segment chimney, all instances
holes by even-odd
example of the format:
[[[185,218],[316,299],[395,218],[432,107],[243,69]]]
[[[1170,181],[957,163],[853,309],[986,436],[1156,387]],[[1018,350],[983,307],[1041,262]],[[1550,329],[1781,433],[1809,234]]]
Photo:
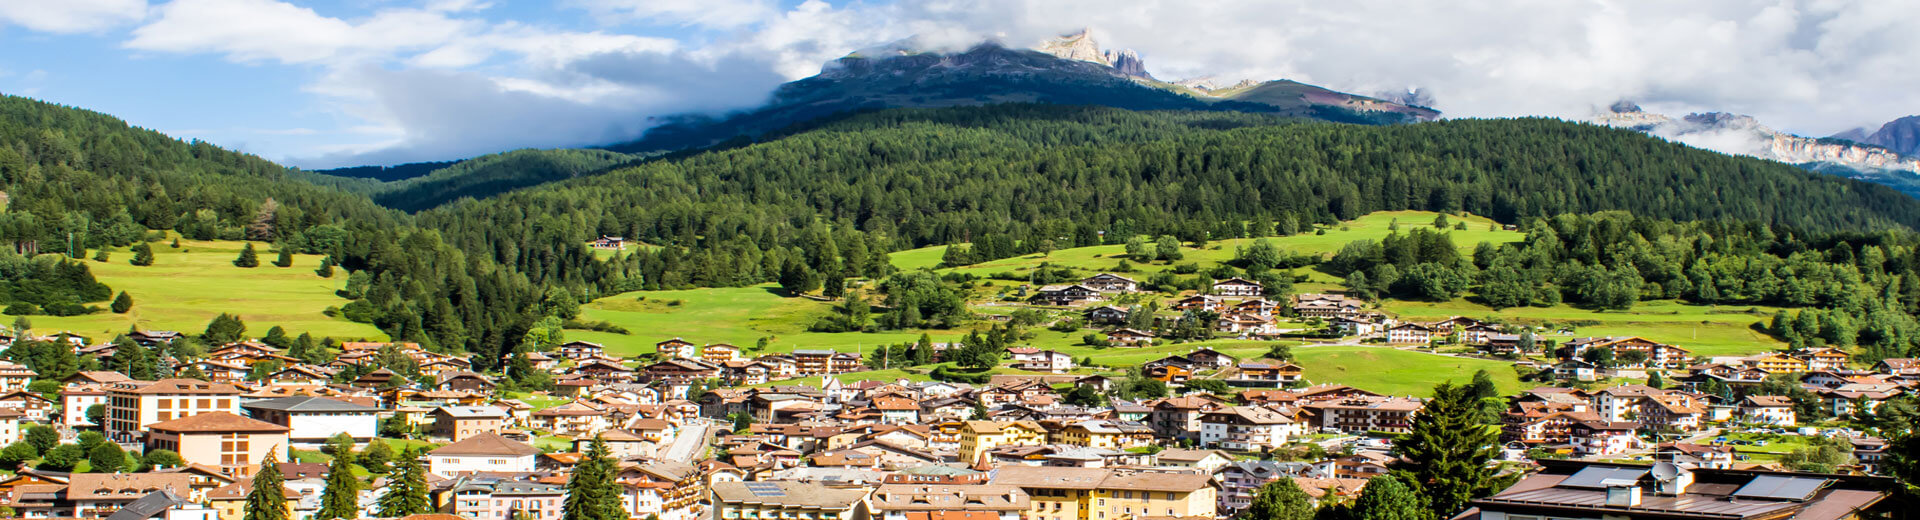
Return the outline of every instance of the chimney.
[[[1611,486],[1607,488],[1606,505],[1613,507],[1638,507],[1641,502],[1641,488],[1637,486]]]

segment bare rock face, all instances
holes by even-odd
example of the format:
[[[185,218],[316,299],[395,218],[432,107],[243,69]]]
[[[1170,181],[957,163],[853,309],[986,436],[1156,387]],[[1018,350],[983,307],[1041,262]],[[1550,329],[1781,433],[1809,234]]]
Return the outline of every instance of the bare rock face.
[[[1144,62],[1131,49],[1116,52],[1112,50],[1105,51],[1106,62],[1117,71],[1126,76],[1144,79],[1152,79],[1145,69]]]
[[[1629,102],[1623,101],[1594,116],[1592,123],[1636,130],[1700,148],[1738,155],[1743,155],[1795,164],[1828,164],[1863,170],[1901,170],[1920,173],[1920,160],[1877,146],[1863,146],[1836,139],[1817,139],[1790,134],[1770,128],[1750,116],[1718,112],[1696,113],[1677,118],[1639,110]]]
[[[1105,65],[1128,77],[1151,80],[1152,78],[1145,70],[1144,63],[1133,50],[1103,50],[1092,36],[1089,29],[1083,29],[1077,32],[1046,40],[1037,45],[1034,49],[1061,58]]]

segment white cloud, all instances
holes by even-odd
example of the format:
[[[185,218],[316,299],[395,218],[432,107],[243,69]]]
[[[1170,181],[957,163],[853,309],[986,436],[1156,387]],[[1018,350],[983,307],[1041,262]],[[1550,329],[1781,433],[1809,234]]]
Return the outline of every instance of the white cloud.
[[[284,63],[314,63],[358,57],[385,57],[395,52],[428,48],[445,43],[461,35],[480,31],[484,25],[471,21],[453,19],[440,12],[410,9],[381,10],[366,19],[355,22],[324,16],[309,8],[273,0],[175,0],[157,9],[158,18],[134,30],[125,47],[136,50],[181,53],[215,53],[237,62],[277,61]]]
[[[147,5],[146,0],[5,0],[0,2],[0,25],[11,24],[35,31],[58,33],[76,33],[97,31],[139,21],[145,16]]]
[[[347,127],[364,129],[364,145],[327,144],[330,161],[393,159],[443,159],[516,147],[591,144],[629,139],[654,115],[739,108],[759,103],[778,82],[813,75],[824,63],[858,49],[917,35],[931,46],[961,47],[988,38],[1019,46],[1089,25],[1104,45],[1138,50],[1152,73],[1167,80],[1210,75],[1225,81],[1287,78],[1360,93],[1421,89],[1452,117],[1547,115],[1579,118],[1618,99],[1635,99],[1652,109],[1674,112],[1717,110],[1752,114],[1774,127],[1815,135],[1920,112],[1920,74],[1920,40],[1909,36],[1920,6],[1910,0],[1573,0],[1472,0],[1457,2],[1270,0],[1131,0],[935,0],[868,4],[811,0],[783,9],[772,0],[570,0],[566,4],[608,22],[596,30],[559,29],[526,22],[487,20],[489,3],[476,0],[418,0],[355,17],[337,18],[277,0],[175,0],[158,8],[124,45],[145,52],[217,54],[235,62],[304,64],[321,71],[308,89]],[[663,26],[699,29],[676,39],[647,34]]]

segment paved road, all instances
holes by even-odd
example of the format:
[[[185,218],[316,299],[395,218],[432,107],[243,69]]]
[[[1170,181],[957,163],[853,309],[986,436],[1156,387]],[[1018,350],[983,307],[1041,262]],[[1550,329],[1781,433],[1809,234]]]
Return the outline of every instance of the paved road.
[[[685,463],[691,463],[696,456],[700,454],[702,449],[708,444],[707,440],[712,429],[705,420],[689,421],[686,426],[676,437],[671,445],[663,453],[662,458]]]

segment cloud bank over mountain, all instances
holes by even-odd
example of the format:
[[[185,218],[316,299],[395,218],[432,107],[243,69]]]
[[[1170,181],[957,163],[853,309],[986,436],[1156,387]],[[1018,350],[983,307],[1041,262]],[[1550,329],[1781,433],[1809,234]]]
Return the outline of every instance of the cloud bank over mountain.
[[[1488,0],[1482,2],[1146,0],[1118,4],[1088,0],[958,0],[894,3],[749,0],[570,0],[527,8],[471,0],[376,2],[362,11],[273,0],[178,0],[150,5],[136,0],[88,0],[0,5],[0,31],[91,34],[113,41],[122,51],[156,59],[214,57],[232,67],[294,68],[310,76],[298,93],[362,138],[265,153],[312,167],[455,158],[512,148],[591,145],[629,138],[651,125],[649,118],[692,111],[722,111],[757,106],[778,83],[813,75],[823,63],[853,51],[916,35],[922,45],[961,47],[989,39],[1020,47],[1087,26],[1104,45],[1137,50],[1153,77],[1171,80],[1209,75],[1224,84],[1243,79],[1293,79],[1351,92],[1409,92],[1453,117],[1544,115],[1583,119],[1620,98],[1666,113],[1719,111],[1749,114],[1789,132],[1823,135],[1920,111],[1919,70],[1920,40],[1908,36],[1920,4],[1897,0],[1747,2],[1738,0],[1563,2]]]

